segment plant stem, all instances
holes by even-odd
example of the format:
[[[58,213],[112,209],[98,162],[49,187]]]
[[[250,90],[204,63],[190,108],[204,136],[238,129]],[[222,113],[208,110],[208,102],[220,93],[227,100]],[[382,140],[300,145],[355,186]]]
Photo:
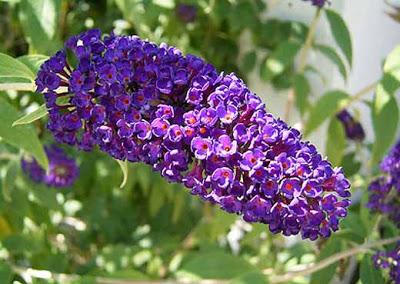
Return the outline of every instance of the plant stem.
[[[7,91],[11,90],[18,91],[32,91],[32,93],[35,89],[35,85],[32,83],[0,83],[0,91]]]
[[[8,153],[4,152],[6,153],[0,153],[0,160],[15,160],[19,157],[18,156],[14,154]]]
[[[298,73],[303,73],[306,66],[309,52],[311,50],[313,41],[318,23],[321,12],[321,8],[318,8],[310,25],[306,39],[303,47],[301,51],[300,50]],[[294,104],[295,98],[295,92],[292,86],[288,92],[288,96],[286,105],[285,110],[285,121],[287,121],[288,122],[290,118],[290,114]]]
[[[276,275],[269,278],[271,283],[286,283],[298,277],[305,276],[311,274],[324,268],[338,261],[358,254],[369,250],[369,249],[389,244],[394,243],[400,241],[400,236],[395,237],[374,242],[370,242],[335,254],[317,263],[310,265],[304,269],[299,271],[294,271],[281,275]]]
[[[345,104],[341,109],[343,109],[347,108],[352,104],[358,101],[364,96],[368,94],[374,90],[377,86],[379,84],[380,80],[378,80],[368,85],[352,96],[351,97]]]
[[[299,65],[298,72],[301,73],[303,72],[307,64],[308,53],[312,47],[312,45],[316,30],[321,13],[321,9],[317,9],[313,19],[310,26],[306,39],[303,49],[301,51],[299,59]]]

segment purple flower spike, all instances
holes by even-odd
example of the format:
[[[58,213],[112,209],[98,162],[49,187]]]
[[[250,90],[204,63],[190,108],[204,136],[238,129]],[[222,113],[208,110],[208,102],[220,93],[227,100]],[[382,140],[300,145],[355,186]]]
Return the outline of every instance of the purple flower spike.
[[[79,174],[79,169],[75,161],[67,156],[65,154],[61,149],[53,145],[54,146],[46,146],[45,151],[49,161],[49,170],[47,174],[34,158],[23,158],[21,161],[21,166],[24,172],[36,183],[42,183],[47,185],[51,187],[60,188],[69,187],[73,185]]]
[[[48,128],[57,141],[76,146],[80,149],[89,150],[96,146],[116,159],[147,163],[169,181],[182,183],[190,189],[190,193],[215,204],[225,211],[241,215],[245,221],[267,223],[271,232],[292,235],[300,234],[304,238],[315,239],[328,236],[338,229],[339,220],[345,216],[349,205],[350,185],[340,169],[335,168],[318,153],[315,146],[302,140],[299,132],[267,112],[261,98],[251,92],[241,79],[234,74],[219,73],[212,65],[193,55],[184,55],[178,49],[165,44],[157,45],[134,36],[103,35],[97,30],[91,30],[70,38],[63,49],[43,64],[36,79],[37,91],[43,93],[49,110]],[[68,50],[77,58],[76,68],[70,65],[66,56]],[[65,105],[58,105],[58,96],[65,96],[68,101]],[[60,86],[68,88],[68,97],[58,91]]]

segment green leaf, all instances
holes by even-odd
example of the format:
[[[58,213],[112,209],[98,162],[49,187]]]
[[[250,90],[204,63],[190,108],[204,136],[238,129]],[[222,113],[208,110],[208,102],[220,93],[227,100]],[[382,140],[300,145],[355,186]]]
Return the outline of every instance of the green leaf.
[[[266,276],[260,271],[253,271],[255,272],[251,272],[243,274],[236,278],[231,281],[231,284],[268,284],[269,282]]]
[[[338,262],[336,262],[327,267],[312,274],[310,284],[330,283],[333,277],[338,266]],[[322,260],[327,258],[335,253],[339,252],[342,248],[342,242],[339,240],[332,238],[327,241],[327,242],[320,252],[320,254],[318,255],[316,263],[320,262]]]
[[[39,71],[40,66],[48,59],[48,56],[42,55],[26,55],[22,56],[17,58],[17,59],[24,64],[35,74]]]
[[[296,55],[300,49],[301,45],[299,43],[289,42],[282,42],[272,53],[271,55],[267,57],[260,67],[260,75],[263,80],[269,81],[278,75],[283,73],[293,62]]]
[[[168,189],[159,187],[157,184],[151,188],[151,191],[149,199],[149,210],[150,216],[154,218],[160,210],[165,203],[165,190],[169,190]]]
[[[29,124],[47,115],[48,113],[47,108],[45,104],[44,104],[40,106],[36,109],[36,110],[30,113],[29,113],[13,122],[12,127],[13,125],[13,127],[18,125]]]
[[[360,269],[360,279],[362,284],[370,284],[383,283],[385,282],[382,276],[381,271],[380,269],[376,269],[369,254],[365,254],[361,262]]]
[[[328,130],[326,145],[326,154],[330,162],[335,166],[339,166],[342,160],[346,146],[346,138],[344,129],[342,124],[336,117],[332,117],[329,125]]]
[[[342,60],[342,59],[333,48],[325,45],[315,45],[314,47],[320,52],[334,63],[338,68],[338,69],[344,80],[347,80],[347,72],[346,67]]]
[[[173,196],[174,200],[173,201],[174,203],[172,215],[172,221],[175,225],[177,223],[181,216],[185,205],[186,195],[187,197],[186,192],[185,192],[181,190],[180,191],[174,194]]]
[[[350,67],[352,66],[352,59],[353,55],[352,46],[352,41],[350,33],[348,28],[345,22],[341,16],[336,12],[330,9],[325,10],[330,27],[330,29],[335,40],[335,41],[345,56],[347,60]]]
[[[0,135],[4,140],[6,142],[16,147],[24,150],[33,155],[42,167],[47,170],[48,166],[48,160],[42,145],[39,140],[33,128],[28,125],[23,125],[17,126],[13,128],[12,123],[18,118],[19,114],[7,101],[0,97]]]
[[[120,189],[121,188],[125,187],[126,184],[128,179],[128,164],[127,160],[123,161],[119,160],[116,160],[120,167],[122,171],[123,175],[123,179],[120,185]]]
[[[16,59],[12,58],[12,57],[2,53],[0,53],[0,78],[20,78],[27,79],[31,81],[34,81],[35,77],[35,75],[27,66]]]
[[[250,51],[244,55],[242,62],[242,71],[245,73],[251,72],[254,68],[257,60],[257,56],[255,51]]]
[[[23,30],[28,42],[35,51],[47,54],[51,53],[58,49],[60,43],[56,38],[56,33],[58,26],[59,18],[59,14],[61,10],[61,0],[21,0],[20,6],[19,17]]]
[[[204,279],[232,279],[249,272],[255,271],[257,269],[239,257],[220,251],[211,251],[209,252],[202,252],[194,254],[189,258],[187,262],[184,261],[180,269],[177,273],[178,278],[182,278],[195,280]]]
[[[394,94],[399,87],[399,82],[391,76],[386,73],[377,87],[375,95],[372,104],[372,112],[371,110],[373,126],[375,135],[375,139],[372,150],[372,161],[374,164],[379,162],[390,146],[392,145],[396,135],[399,117],[399,108]]]
[[[173,0],[153,0],[153,3],[158,6],[168,9],[173,9],[175,5]]]
[[[294,77],[293,86],[295,94],[296,104],[296,105],[299,111],[303,116],[306,110],[309,105],[308,97],[310,93],[311,89],[308,81],[306,77],[302,74],[298,74]]]
[[[19,165],[15,160],[11,160],[8,164],[4,169],[4,175],[2,178],[2,193],[5,200],[5,201],[10,202],[11,200],[11,193],[15,185],[15,181],[18,171]]]
[[[340,230],[336,236],[340,237],[340,233],[347,230],[349,236],[351,241],[359,243],[363,243],[368,235],[368,231],[366,225],[360,217],[359,214],[352,211],[350,211],[347,217],[341,222],[341,226],[342,230]],[[374,227],[372,225],[368,227]]]
[[[0,263],[0,283],[12,283],[13,275],[14,274],[10,266],[6,262],[2,261]]]
[[[122,270],[118,270],[114,272],[109,272],[109,273],[101,271],[100,271],[94,275],[98,276],[101,276],[109,278],[117,279],[136,280],[147,280],[151,279],[148,276],[141,272],[137,270],[129,269],[124,269]]]
[[[361,167],[361,163],[355,158],[359,156],[354,152],[352,152],[347,154],[343,157],[341,166],[343,167],[344,172],[346,176],[350,177],[357,173]]]
[[[324,94],[316,103],[312,108],[310,112],[309,118],[305,128],[305,135],[307,135],[317,128],[327,119],[337,113],[339,109],[349,97],[349,95],[342,91],[338,90],[333,90],[335,91],[330,91]]]

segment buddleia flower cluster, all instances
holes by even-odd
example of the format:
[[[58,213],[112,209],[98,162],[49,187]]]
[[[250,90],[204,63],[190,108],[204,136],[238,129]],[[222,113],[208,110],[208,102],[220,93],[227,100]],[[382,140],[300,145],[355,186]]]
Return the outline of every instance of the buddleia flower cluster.
[[[394,250],[386,252],[384,251],[379,252],[372,257],[375,266],[380,269],[389,270],[389,275],[393,283],[400,283],[400,244],[398,244]]]
[[[370,183],[369,187],[370,197],[367,205],[372,211],[387,215],[393,222],[395,224],[400,228],[400,156],[400,140],[391,150],[389,154],[384,158],[380,165],[382,175]]]
[[[266,223],[273,233],[281,232],[285,235],[301,234],[303,238],[316,239],[320,236],[327,237],[338,228],[339,220],[345,216],[350,202],[349,183],[340,168],[335,168],[319,154],[312,144],[302,141],[300,133],[266,111],[265,106],[259,97],[250,91],[240,78],[233,74],[218,73],[214,67],[193,55],[183,55],[178,49],[164,44],[157,45],[134,36],[103,35],[97,30],[90,30],[68,40],[64,48],[42,65],[36,81],[38,91],[44,95],[49,111],[48,127],[58,141],[89,151],[95,146],[117,159],[148,164],[170,182],[177,182],[186,186],[192,193],[228,212],[241,215],[245,221]],[[73,59],[67,58],[68,53],[75,55]]]
[[[45,149],[46,154],[49,161],[49,168],[47,172],[42,168],[34,158],[30,157],[26,157],[21,160],[21,166],[26,175],[30,177],[31,180],[37,183],[42,183],[48,186],[58,188],[69,187],[73,185],[77,178],[79,174],[79,169],[74,159],[68,157],[62,149],[54,145],[50,146],[46,146]]]
[[[336,115],[336,116],[342,124],[344,128],[346,136],[348,139],[356,141],[361,142],[365,139],[365,133],[363,128],[360,122],[355,119],[347,110],[343,110]]]

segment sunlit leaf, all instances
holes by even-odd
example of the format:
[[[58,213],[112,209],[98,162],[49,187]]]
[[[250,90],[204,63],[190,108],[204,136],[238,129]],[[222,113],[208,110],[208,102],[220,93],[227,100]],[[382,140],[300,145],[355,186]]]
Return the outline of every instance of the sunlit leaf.
[[[52,53],[62,45],[56,37],[56,32],[58,27],[61,0],[21,0],[20,2],[19,17],[23,30],[27,40],[36,52],[45,53]]]
[[[23,78],[32,81],[35,79],[35,74],[24,64],[16,59],[12,58],[12,57],[5,54],[0,53],[0,78]]]
[[[29,113],[15,121],[14,121],[12,125],[13,127],[18,125],[29,124],[35,121],[41,119],[39,118],[45,117],[48,113],[46,105],[42,104],[44,105],[39,106],[36,110],[30,113]]]
[[[392,51],[390,53],[387,57],[385,61],[384,68],[383,68],[385,73],[389,74],[398,81],[400,81],[400,46],[398,46]]]
[[[25,55],[17,58],[18,60],[24,64],[35,74],[37,73],[40,67],[48,58],[48,56],[42,55],[36,54],[38,55]]]

